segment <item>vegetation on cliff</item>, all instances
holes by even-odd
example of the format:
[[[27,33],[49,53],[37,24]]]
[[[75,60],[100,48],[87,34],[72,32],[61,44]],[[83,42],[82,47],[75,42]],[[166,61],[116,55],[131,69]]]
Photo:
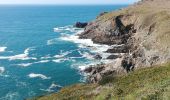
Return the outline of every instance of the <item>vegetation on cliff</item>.
[[[170,98],[170,63],[164,65],[149,67],[151,68],[145,68],[134,72],[130,72],[129,74],[118,77],[107,77],[100,81],[100,84],[79,84],[68,87],[63,88],[60,92],[52,94],[47,96],[43,96],[35,99],[36,100],[115,100],[119,99],[130,100],[142,99],[143,100],[169,100]]]

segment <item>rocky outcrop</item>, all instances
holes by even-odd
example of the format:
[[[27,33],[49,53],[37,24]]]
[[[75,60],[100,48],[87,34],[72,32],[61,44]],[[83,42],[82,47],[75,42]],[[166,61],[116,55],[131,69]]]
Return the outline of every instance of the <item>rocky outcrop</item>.
[[[74,27],[81,28],[85,28],[88,24],[89,23],[77,22],[76,23],[74,26]]]
[[[121,58],[121,55],[111,55],[106,58],[107,59],[114,59]]]
[[[86,27],[83,33],[79,34],[79,38],[82,39],[91,39],[95,43],[111,45],[114,45],[113,48],[107,50],[106,52],[109,53],[116,53],[123,54],[123,56],[115,57],[115,55],[111,55],[108,59],[112,59],[115,60],[116,58],[120,60],[121,59],[117,65],[113,64],[112,65],[108,64],[100,65],[96,65],[99,67],[95,68],[92,68],[92,72],[91,70],[90,73],[89,79],[91,83],[97,82],[104,76],[115,74],[115,71],[119,69],[120,67],[124,69],[125,70],[121,70],[123,73],[126,72],[141,68],[144,66],[148,67],[159,64],[168,62],[170,59],[170,30],[168,26],[170,26],[170,8],[168,5],[170,2],[169,0],[143,0],[136,4],[124,9],[115,12],[105,13],[99,16],[98,16],[96,20],[89,23]],[[112,66],[112,67],[107,67],[109,66],[107,65]],[[114,65],[114,70],[111,68],[113,68]]]
[[[91,66],[85,69],[84,72],[88,73],[90,75],[88,76],[87,77],[87,82],[90,83],[97,83],[101,81],[103,77],[114,75],[116,75],[120,73],[125,73],[125,71],[121,66],[120,68],[121,62],[119,61],[118,60],[119,64],[117,63],[115,64],[114,63],[110,64],[99,64]],[[111,66],[114,65],[118,64],[116,65],[119,66],[120,67],[117,67]]]
[[[97,54],[92,58],[97,59],[102,59],[101,55]]]

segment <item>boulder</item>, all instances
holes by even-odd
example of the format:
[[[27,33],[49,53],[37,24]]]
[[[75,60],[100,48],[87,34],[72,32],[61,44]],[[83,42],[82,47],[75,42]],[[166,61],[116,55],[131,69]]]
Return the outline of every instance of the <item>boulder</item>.
[[[103,58],[98,54],[94,56],[95,59],[99,59],[99,60]]]
[[[77,23],[73,26],[75,27],[80,28],[84,28],[89,24],[85,22],[76,22]]]

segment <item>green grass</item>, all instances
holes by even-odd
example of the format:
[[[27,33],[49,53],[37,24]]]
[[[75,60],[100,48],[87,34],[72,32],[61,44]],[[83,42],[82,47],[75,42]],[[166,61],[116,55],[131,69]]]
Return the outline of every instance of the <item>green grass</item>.
[[[112,97],[115,98],[124,98],[128,99],[128,98],[132,99],[141,98],[145,99],[150,100],[149,98],[158,98],[169,97],[170,95],[169,93],[167,96],[168,91],[170,93],[170,64],[166,64],[158,67],[147,68],[136,71],[129,74],[128,75],[117,78],[117,80],[114,80],[112,89],[109,90],[108,93],[112,92]]]
[[[109,77],[105,78],[101,81],[99,85],[95,84],[79,84],[64,88],[60,91],[60,92],[45,96],[40,97],[35,100],[116,100],[120,99],[125,100],[134,100],[138,99],[143,100],[169,100],[170,98],[170,65],[169,63],[167,64],[142,69],[129,73],[129,74],[117,77]]]

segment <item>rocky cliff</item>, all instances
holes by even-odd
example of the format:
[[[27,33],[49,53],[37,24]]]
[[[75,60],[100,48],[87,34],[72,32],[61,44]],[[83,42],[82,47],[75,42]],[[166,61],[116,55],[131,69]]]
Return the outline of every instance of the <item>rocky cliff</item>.
[[[113,48],[106,51],[112,53],[122,53],[123,55],[116,62],[109,64],[102,65],[98,65],[97,64],[98,68],[94,68],[90,70],[86,69],[91,74],[89,80],[90,82],[94,83],[102,79],[103,76],[109,75],[117,73],[124,73],[140,68],[144,67],[149,67],[151,66],[168,62],[170,59],[170,27],[169,29],[170,23],[170,0],[143,0],[127,8],[112,12],[108,13],[101,14],[97,19],[91,22],[86,26],[85,31],[78,36],[82,39],[92,39],[93,42],[102,44],[113,45],[118,45]]]

